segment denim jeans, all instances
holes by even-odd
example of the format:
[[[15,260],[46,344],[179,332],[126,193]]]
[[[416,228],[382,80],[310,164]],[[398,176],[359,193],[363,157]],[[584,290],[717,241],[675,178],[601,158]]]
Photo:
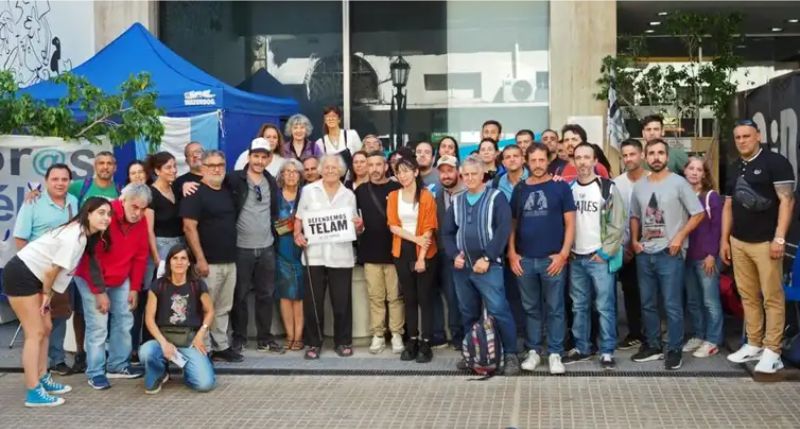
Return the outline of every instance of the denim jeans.
[[[49,364],[48,362],[48,367],[52,367],[59,363],[65,362],[64,343],[68,318],[52,318],[52,329],[49,337],[48,356]]]
[[[215,375],[213,366],[208,357],[192,347],[180,347],[176,349],[186,358],[187,362],[183,369],[183,373],[184,383],[193,390],[204,392],[212,390],[215,386]],[[141,346],[139,352],[140,360],[144,366],[145,370],[145,386],[152,386],[158,378],[162,376],[167,369],[166,361],[160,344],[155,340],[150,340]]]
[[[433,310],[433,337],[436,338],[439,333],[444,331],[444,322],[443,307],[438,304],[439,293],[443,293],[447,312],[447,322],[451,337],[451,343],[460,346],[464,336],[461,313],[459,307],[458,299],[456,293],[453,275],[454,268],[452,259],[447,257],[444,252],[440,252],[440,280],[439,287],[434,287]]]
[[[685,269],[687,308],[693,336],[717,345],[721,344],[723,340],[723,315],[719,292],[720,264],[719,258],[716,258],[715,271],[710,277],[703,268],[704,260],[687,260]]]
[[[570,261],[570,276],[571,280],[570,295],[572,302],[573,320],[572,331],[578,351],[587,356],[591,351],[590,335],[591,329],[592,299],[594,295],[594,306],[599,316],[600,339],[599,344],[600,352],[604,354],[613,354],[616,346],[616,289],[615,274],[610,273],[607,262],[597,262],[586,256],[577,256]]]
[[[128,367],[132,347],[130,331],[133,324],[133,315],[128,307],[129,279],[117,287],[107,287],[106,292],[110,301],[109,313],[103,314],[97,309],[96,296],[91,291],[87,283],[82,278],[75,276],[74,280],[82,297],[86,327],[84,346],[87,356],[87,368],[86,373],[88,378],[104,375],[107,367],[109,372],[119,372]],[[108,353],[108,360],[106,363],[106,350]],[[106,344],[108,339],[107,351]]]
[[[564,310],[566,266],[562,270],[557,276],[550,276],[547,272],[547,268],[552,260],[548,258],[522,258],[521,264],[523,271],[523,276],[517,277],[525,318],[526,326],[525,347],[542,354],[542,336],[543,320],[546,314],[547,322],[547,348],[548,354],[560,354],[564,351],[565,325],[565,308]]]
[[[505,259],[504,266],[504,281],[506,294],[518,334],[524,332],[525,328],[525,315],[522,307],[521,298],[516,276],[511,269],[507,259]]]
[[[487,311],[496,321],[505,354],[517,354],[516,328],[506,296],[503,278],[503,270],[502,266],[492,263],[488,271],[482,274],[475,273],[468,267],[453,270],[456,294],[457,294],[463,321],[464,332],[469,332],[473,324],[481,317],[482,311],[481,300],[486,306]]]
[[[670,256],[667,249],[653,254],[641,253],[636,256],[637,270],[639,284],[645,335],[649,347],[661,349],[661,337],[660,322],[658,310],[658,297],[660,292],[664,304],[667,318],[667,325],[668,339],[667,350],[681,352],[684,332],[683,307],[684,258],[682,252],[674,256]]]

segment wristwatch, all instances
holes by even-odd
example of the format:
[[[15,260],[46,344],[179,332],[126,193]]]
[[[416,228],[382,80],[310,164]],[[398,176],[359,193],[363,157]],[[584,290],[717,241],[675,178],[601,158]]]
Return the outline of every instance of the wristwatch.
[[[772,240],[776,243],[780,245],[785,245],[785,239],[782,237],[776,237]]]

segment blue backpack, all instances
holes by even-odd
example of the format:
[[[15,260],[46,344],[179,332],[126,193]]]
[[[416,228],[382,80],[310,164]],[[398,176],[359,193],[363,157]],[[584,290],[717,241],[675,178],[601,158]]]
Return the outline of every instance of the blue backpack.
[[[499,335],[496,329],[496,323],[494,318],[488,314],[485,306],[481,318],[473,324],[471,330],[466,334],[462,343],[462,353],[468,368],[485,379],[491,377],[502,370],[504,362],[504,356],[502,343]]]

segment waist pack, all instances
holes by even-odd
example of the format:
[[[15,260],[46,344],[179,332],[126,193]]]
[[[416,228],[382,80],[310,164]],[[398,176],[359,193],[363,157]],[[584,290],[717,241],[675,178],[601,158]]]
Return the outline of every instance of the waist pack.
[[[736,182],[734,190],[734,200],[740,203],[745,208],[748,210],[759,212],[765,211],[771,208],[773,204],[773,201],[762,196],[752,188],[750,184],[745,180],[743,176],[739,176]]]
[[[159,329],[163,336],[176,347],[187,347],[191,346],[193,340],[196,335],[196,330],[188,327],[167,326],[159,327]]]
[[[503,366],[503,348],[501,340],[496,329],[496,323],[494,318],[488,314],[485,306],[481,318],[473,324],[469,332],[466,334],[462,343],[462,353],[467,366],[475,373],[482,376],[486,379],[501,371]]]

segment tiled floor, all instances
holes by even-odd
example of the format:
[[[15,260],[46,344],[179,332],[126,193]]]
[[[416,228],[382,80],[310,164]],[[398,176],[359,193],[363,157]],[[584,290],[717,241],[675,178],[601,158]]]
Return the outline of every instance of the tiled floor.
[[[485,381],[468,381],[468,377],[413,376],[348,377],[334,376],[219,376],[217,389],[207,394],[193,393],[173,379],[156,397],[143,394],[142,380],[115,381],[111,390],[101,392],[90,389],[82,378],[73,376],[75,390],[66,395],[67,403],[60,408],[29,410],[22,406],[21,374],[0,375],[0,426],[9,428],[76,427],[153,428],[157,427],[272,428],[509,428],[771,428],[800,428],[800,390],[795,383],[764,384],[738,378],[612,378],[498,377]]]

